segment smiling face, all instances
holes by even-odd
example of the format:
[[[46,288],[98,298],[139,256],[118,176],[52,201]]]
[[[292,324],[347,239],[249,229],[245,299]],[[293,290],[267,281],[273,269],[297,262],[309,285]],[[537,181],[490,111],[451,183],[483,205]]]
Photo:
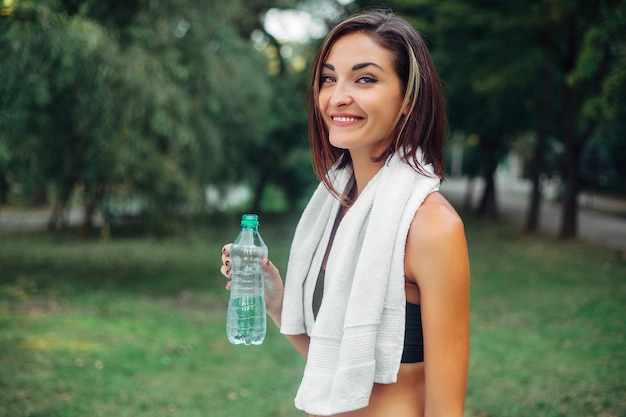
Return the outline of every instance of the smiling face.
[[[427,44],[417,30],[405,20],[391,13],[370,11],[352,16],[331,29],[319,48],[313,63],[307,102],[309,141],[315,174],[335,196],[340,197],[342,192],[335,189],[328,173],[332,168],[341,169],[367,162],[367,157],[381,163],[392,153],[396,153],[407,163],[419,172],[424,162],[432,164],[436,175],[444,178],[442,147],[447,127],[446,106],[438,75],[431,59]]]
[[[386,139],[396,123],[403,101],[402,83],[393,66],[392,54],[363,32],[354,32],[341,37],[335,42],[322,66],[318,104],[323,121],[328,131],[330,143],[337,148],[349,150],[352,158],[366,157],[371,159],[381,156],[387,147]]]

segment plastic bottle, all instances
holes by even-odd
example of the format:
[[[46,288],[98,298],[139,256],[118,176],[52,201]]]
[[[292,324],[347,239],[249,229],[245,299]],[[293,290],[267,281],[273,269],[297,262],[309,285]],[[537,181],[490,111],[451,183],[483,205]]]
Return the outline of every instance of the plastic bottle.
[[[261,264],[263,258],[267,258],[268,250],[258,231],[258,216],[254,214],[243,214],[241,222],[241,231],[232,244],[230,254],[232,265],[232,281],[227,316],[227,332],[228,340],[233,344],[257,345],[263,342],[266,332],[266,308],[264,296],[264,271]]]

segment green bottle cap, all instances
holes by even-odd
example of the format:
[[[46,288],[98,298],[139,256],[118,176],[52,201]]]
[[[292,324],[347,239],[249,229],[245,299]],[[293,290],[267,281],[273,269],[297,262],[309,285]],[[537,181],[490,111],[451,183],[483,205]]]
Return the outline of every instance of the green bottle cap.
[[[258,215],[254,214],[243,214],[242,217],[241,222],[241,226],[246,227],[255,227],[259,226]]]

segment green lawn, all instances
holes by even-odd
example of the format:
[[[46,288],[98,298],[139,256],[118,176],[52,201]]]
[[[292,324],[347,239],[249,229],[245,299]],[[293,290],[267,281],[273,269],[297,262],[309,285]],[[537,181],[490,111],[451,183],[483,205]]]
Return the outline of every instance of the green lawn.
[[[215,227],[201,229],[184,238],[157,240],[145,238],[117,238],[107,241],[54,237],[43,234],[0,235],[0,416],[15,417],[183,416],[238,417],[304,416],[292,406],[304,362],[272,325],[263,346],[230,346],[225,335],[225,311],[228,294],[223,288],[224,280],[218,272],[221,243],[233,239],[238,229],[235,216]],[[524,238],[511,226],[466,219],[472,269],[472,347],[466,416],[532,416],[626,416],[626,261],[616,258],[614,251],[580,243],[563,243],[544,236]],[[295,219],[262,218],[261,231],[270,249],[271,259],[284,271]]]

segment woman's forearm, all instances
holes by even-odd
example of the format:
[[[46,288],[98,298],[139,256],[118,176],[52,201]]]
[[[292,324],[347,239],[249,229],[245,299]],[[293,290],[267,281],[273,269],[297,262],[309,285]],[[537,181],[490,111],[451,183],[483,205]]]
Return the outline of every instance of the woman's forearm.
[[[310,341],[310,337],[306,334],[301,334],[297,335],[285,335],[290,342],[302,356],[306,358],[308,354],[309,345]],[[268,311],[268,315],[272,320],[278,327],[280,330],[281,320],[281,310],[271,310],[273,311]]]

